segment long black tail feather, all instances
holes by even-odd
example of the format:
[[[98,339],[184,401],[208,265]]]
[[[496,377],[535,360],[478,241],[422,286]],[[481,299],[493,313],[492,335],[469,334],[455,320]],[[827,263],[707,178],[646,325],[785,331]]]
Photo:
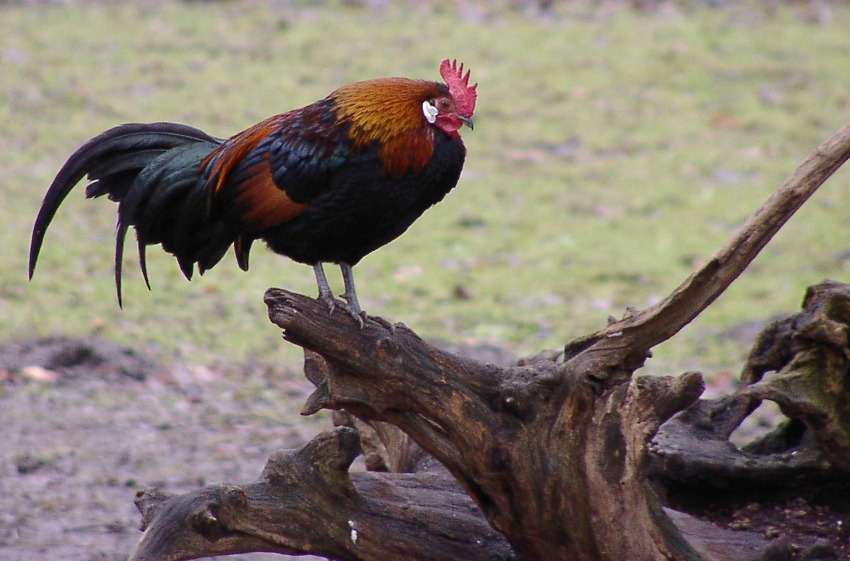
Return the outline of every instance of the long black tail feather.
[[[206,156],[222,142],[190,126],[171,123],[127,124],[110,129],[87,142],[72,155],[58,173],[46,194],[34,225],[30,249],[29,274],[32,278],[46,232],[59,207],[72,188],[86,176],[92,181],[85,190],[88,198],[105,196],[119,203],[116,235],[115,276],[118,299],[121,305],[121,278],[124,240],[129,226],[136,227],[141,271],[149,287],[144,247],[160,243],[167,252],[174,254],[185,276],[191,280],[195,262],[201,272],[215,265],[233,242],[234,234],[223,223],[209,219],[201,166]]]

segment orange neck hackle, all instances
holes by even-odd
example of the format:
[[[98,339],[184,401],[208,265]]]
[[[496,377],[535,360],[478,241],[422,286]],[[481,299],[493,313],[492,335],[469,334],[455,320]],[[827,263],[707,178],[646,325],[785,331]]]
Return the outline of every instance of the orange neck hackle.
[[[334,100],[338,119],[350,126],[349,133],[355,151],[375,143],[380,143],[379,155],[388,174],[398,177],[409,170],[417,172],[429,162],[433,153],[433,130],[424,118],[421,108],[424,101],[446,94],[445,87],[433,82],[403,78],[385,78],[350,84],[335,91],[330,97]]]

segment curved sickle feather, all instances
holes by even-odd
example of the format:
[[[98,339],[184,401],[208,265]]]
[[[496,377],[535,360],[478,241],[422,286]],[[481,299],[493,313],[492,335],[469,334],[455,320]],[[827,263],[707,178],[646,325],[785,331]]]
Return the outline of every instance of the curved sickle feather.
[[[137,152],[147,149],[158,151],[163,151],[183,143],[188,139],[201,140],[218,143],[218,140],[192,127],[171,123],[159,123],[145,124],[131,123],[115,127],[89,140],[70,156],[60,170],[46,193],[33,227],[29,256],[29,279],[33,277],[45,234],[59,207],[73,188],[87,173],[94,180],[108,167],[106,160],[113,158],[120,158],[124,160],[124,166],[130,165],[130,161],[126,159],[129,151]],[[88,198],[105,194],[106,191],[92,189],[86,193]],[[111,172],[116,172],[113,162]]]
[[[93,163],[103,155],[109,153],[116,145],[122,142],[121,136],[110,135],[108,131],[89,141],[78,149],[66,162],[60,170],[46,193],[34,224],[31,241],[29,257],[29,278],[32,278],[46,231],[60,205],[76,184],[87,174]]]

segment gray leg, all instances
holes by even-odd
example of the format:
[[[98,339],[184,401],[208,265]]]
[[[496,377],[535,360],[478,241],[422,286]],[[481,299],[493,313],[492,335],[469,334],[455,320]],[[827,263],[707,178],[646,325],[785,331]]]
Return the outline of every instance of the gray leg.
[[[336,305],[334,297],[328,283],[324,272],[322,263],[320,262],[313,265],[314,274],[315,274],[319,290],[319,294],[318,298],[325,302],[329,307],[330,312],[333,312]]]
[[[343,276],[345,288],[345,293],[341,296],[347,301],[348,305],[347,307],[351,315],[360,320],[362,325],[363,316],[365,315],[360,307],[356,292],[352,267],[345,263],[340,263],[340,268]]]

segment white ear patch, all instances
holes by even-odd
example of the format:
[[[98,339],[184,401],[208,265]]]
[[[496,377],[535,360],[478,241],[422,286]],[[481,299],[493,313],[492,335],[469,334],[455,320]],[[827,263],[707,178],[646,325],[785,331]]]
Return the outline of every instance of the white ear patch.
[[[429,101],[424,101],[422,107],[424,116],[429,123],[433,124],[436,120],[439,110]]]

